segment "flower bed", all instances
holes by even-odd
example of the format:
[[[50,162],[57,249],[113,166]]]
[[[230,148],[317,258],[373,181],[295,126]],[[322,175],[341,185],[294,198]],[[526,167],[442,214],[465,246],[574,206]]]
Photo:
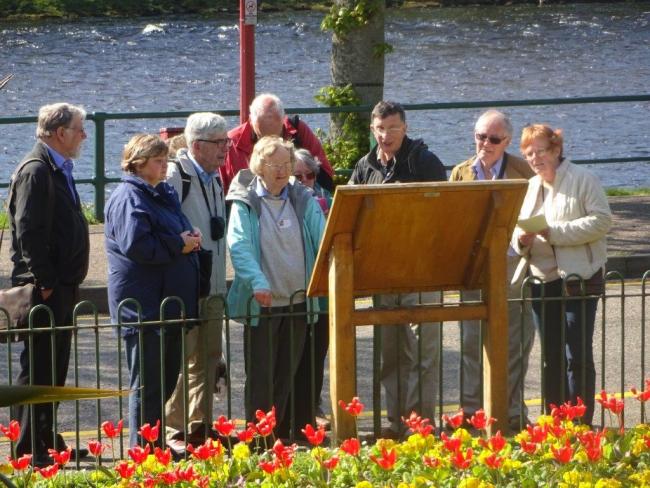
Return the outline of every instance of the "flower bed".
[[[148,443],[128,449],[128,459],[115,461],[113,441],[121,433],[122,423],[103,422],[102,428],[108,442],[90,441],[87,447],[97,461],[103,453],[113,452],[113,467],[97,465],[95,469],[78,472],[60,469],[70,461],[70,451],[49,451],[54,464],[43,468],[32,468],[30,455],[10,457],[7,464],[0,465],[0,472],[16,487],[39,486],[120,486],[125,487],[186,486],[343,487],[462,487],[466,488],[551,486],[585,488],[650,487],[650,424],[641,424],[626,430],[621,427],[624,401],[603,391],[597,400],[611,416],[618,418],[619,429],[593,430],[578,422],[586,409],[579,399],[576,406],[569,402],[555,408],[512,438],[504,438],[500,432],[487,436],[488,427],[494,421],[479,410],[464,427],[462,411],[452,416],[443,416],[448,428],[438,435],[428,419],[423,419],[414,413],[404,421],[411,434],[405,441],[379,440],[373,445],[362,444],[356,437],[345,440],[339,447],[324,447],[326,432],[308,425],[303,431],[312,449],[302,448],[274,439],[275,411],[257,413],[257,421],[238,432],[234,421],[221,417],[213,425],[216,431],[229,440],[235,434],[239,442],[227,446],[210,439],[198,447],[188,447],[191,454],[188,460],[173,462],[170,450],[152,446],[159,437],[159,426],[142,425],[140,433]],[[14,420],[6,427],[0,424],[0,430],[13,444],[18,437],[19,425]],[[341,407],[356,418],[363,410],[363,405],[356,397],[348,404],[341,403]],[[650,401],[650,380],[646,380],[645,391],[631,390],[639,402]],[[479,433],[472,436],[468,429]]]

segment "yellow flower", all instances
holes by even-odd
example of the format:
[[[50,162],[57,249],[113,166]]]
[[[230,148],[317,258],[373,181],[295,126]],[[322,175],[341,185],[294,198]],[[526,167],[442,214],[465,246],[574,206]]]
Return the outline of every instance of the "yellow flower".
[[[165,469],[163,468],[153,454],[149,454],[146,459],[141,465],[143,472],[158,473]]]
[[[236,460],[247,460],[250,456],[250,451],[249,446],[245,443],[237,443],[233,448],[233,458]]]
[[[650,469],[646,469],[644,470],[630,475],[628,479],[636,484],[636,485],[644,487],[650,487]]]
[[[458,487],[461,488],[494,488],[494,485],[486,481],[482,481],[475,477],[470,477],[461,481]]]
[[[552,416],[548,415],[542,415],[538,417],[537,421],[537,425],[542,426],[547,425],[551,426],[554,424],[554,420]]]
[[[520,469],[522,466],[522,462],[517,460],[513,460],[509,458],[505,459],[500,469],[502,473],[506,475],[510,473],[511,471]]]
[[[457,428],[451,437],[458,438],[464,443],[466,443],[472,440],[473,438],[469,432],[464,428]]]
[[[366,481],[361,481],[355,485],[355,488],[373,488],[373,486],[370,482]]]
[[[619,488],[623,485],[622,484],[621,482],[615,479],[609,478],[605,478],[597,481],[595,485],[595,488]]]
[[[0,463],[0,473],[5,475],[9,475],[13,474],[13,469],[11,465],[9,464]]]
[[[631,452],[636,456],[638,456],[645,451],[646,448],[644,440],[642,438],[638,438],[633,441],[633,442],[631,446]]]

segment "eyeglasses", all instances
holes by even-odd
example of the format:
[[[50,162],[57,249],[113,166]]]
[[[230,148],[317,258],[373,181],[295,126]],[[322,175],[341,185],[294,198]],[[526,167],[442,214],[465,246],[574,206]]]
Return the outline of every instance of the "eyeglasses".
[[[290,165],[290,162],[286,162],[284,163],[276,164],[264,163],[263,162],[264,166],[268,167],[276,171],[280,171],[287,170]]]
[[[500,138],[495,136],[488,136],[487,134],[481,133],[475,133],[475,136],[476,140],[483,142],[488,141],[492,144],[497,145],[502,143],[508,137],[504,137]]]
[[[550,148],[546,148],[542,149],[539,149],[535,151],[531,150],[527,151],[523,154],[525,159],[529,161],[533,159],[535,157],[541,157],[548,153],[550,150]]]
[[[84,128],[83,127],[79,128],[75,127],[64,127],[65,130],[71,130],[77,132],[77,133],[86,134],[86,132]]]
[[[389,134],[397,134],[403,131],[404,127],[394,127],[384,128],[371,126],[371,130],[375,133],[382,136],[385,136]]]
[[[302,179],[308,180],[310,181],[315,179],[315,173],[313,172],[308,172],[306,173],[298,173],[294,174],[294,176],[298,181],[302,182],[304,180]]]
[[[229,138],[224,138],[220,139],[211,140],[207,139],[197,139],[197,141],[205,142],[209,143],[214,144],[219,148],[222,148],[231,146],[232,142],[233,141]]]

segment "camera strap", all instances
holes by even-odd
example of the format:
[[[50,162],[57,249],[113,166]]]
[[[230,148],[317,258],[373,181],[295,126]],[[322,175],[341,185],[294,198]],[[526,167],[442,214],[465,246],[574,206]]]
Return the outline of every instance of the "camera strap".
[[[213,201],[215,205],[215,215],[213,215],[212,211],[204,184],[200,176],[197,175],[199,183],[201,187],[202,192],[210,217],[218,216],[217,209],[215,188],[213,187],[219,182],[212,181],[212,185]]]

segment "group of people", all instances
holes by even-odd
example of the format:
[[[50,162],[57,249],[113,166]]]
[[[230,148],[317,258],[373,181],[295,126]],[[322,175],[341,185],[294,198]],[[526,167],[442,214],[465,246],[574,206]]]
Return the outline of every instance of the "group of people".
[[[231,316],[244,317],[245,419],[254,421],[256,410],[276,410],[278,437],[300,437],[303,425],[317,421],[328,343],[327,299],[312,299],[305,295],[331,203],[334,173],[319,141],[303,120],[286,116],[280,98],[264,93],[251,102],[249,121],[229,131],[224,117],[213,113],[195,113],[186,120],[183,146],[169,159],[169,145],[157,135],[137,134],[124,147],[121,165],[124,177],[107,201],[105,216],[105,242],[108,261],[108,293],[111,319],[123,341],[129,373],[129,444],[138,444],[138,425],[166,420],[166,442],[177,452],[217,435],[211,428],[215,379],[223,353],[222,322],[226,300]],[[564,279],[583,278],[592,292],[601,288],[606,257],[605,236],[612,221],[607,199],[597,177],[563,157],[562,132],[541,124],[524,127],[520,147],[523,159],[506,152],[513,136],[513,127],[505,114],[492,109],[479,116],[473,131],[477,154],[453,168],[450,181],[529,178],[528,190],[520,212],[522,218],[544,215],[548,226],[536,233],[515,229],[508,253],[508,297],[520,297],[522,281],[529,276],[534,297],[555,297],[585,292]],[[39,302],[51,307],[55,326],[70,325],[80,286],[88,271],[89,249],[88,231],[72,171],[85,137],[83,108],[60,102],[40,108],[35,147],[16,168],[11,182],[9,212],[12,238],[13,284],[35,283]],[[592,344],[597,297],[583,295],[568,301],[534,301],[531,309],[513,302],[509,305],[509,418],[513,431],[527,420],[522,391],[536,323],[543,345],[545,407],[581,397],[587,406],[586,423],[592,422],[595,384]],[[381,380],[385,390],[388,422],[381,436],[397,439],[405,434],[401,419],[413,411],[434,419],[438,376],[440,324],[406,324],[381,327]],[[348,184],[385,184],[447,180],[444,166],[420,139],[408,138],[405,110],[397,103],[382,100],[372,110],[370,130],[378,144],[357,163]],[[51,375],[52,351],[49,334],[35,334],[22,350],[17,384],[65,384],[72,332],[57,330],[54,336],[55,382]],[[49,464],[48,448],[65,449],[65,442],[53,433],[54,404],[33,406],[35,432],[31,432],[30,408],[18,407],[21,430],[17,454],[33,453],[34,464]],[[463,354],[461,404],[468,417],[481,407],[480,323],[462,323]],[[373,296],[375,307],[441,302],[440,292]],[[236,274],[229,291],[226,287],[226,245]],[[49,315],[42,310],[34,315],[35,327],[49,327]],[[480,291],[462,291],[464,301],[478,299]],[[72,451],[73,457],[88,454],[80,449]]]

